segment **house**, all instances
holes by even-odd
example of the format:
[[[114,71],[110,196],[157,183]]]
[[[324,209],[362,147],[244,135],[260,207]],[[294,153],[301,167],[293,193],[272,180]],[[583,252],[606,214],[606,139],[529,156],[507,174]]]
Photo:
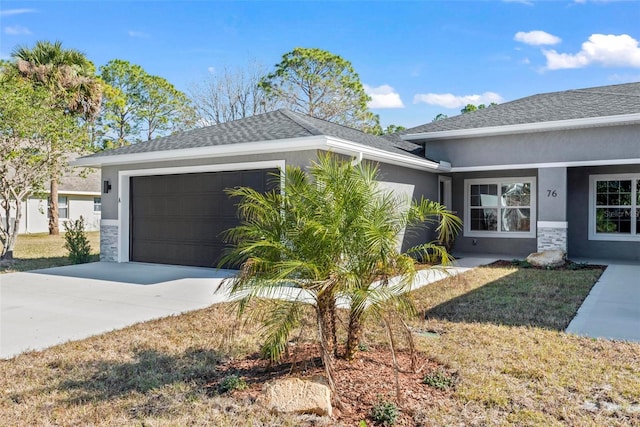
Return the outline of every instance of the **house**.
[[[378,162],[384,186],[415,198],[425,197],[446,204],[464,220],[464,228],[455,243],[454,251],[469,253],[490,253],[522,256],[544,249],[563,249],[572,257],[606,257],[640,261],[640,149],[640,82],[536,95],[417,127],[386,137],[378,137],[284,109],[224,124],[194,130],[84,157],[73,164],[102,168],[101,259],[121,262],[134,261],[206,266],[214,265],[224,246],[219,233],[237,223],[234,203],[225,195],[223,189],[243,184],[262,190],[271,185],[273,173],[287,165],[307,166],[323,150]],[[428,230],[419,235],[405,237],[405,246],[433,238]]]
[[[66,173],[59,182],[58,199],[59,223],[60,229],[64,230],[63,225],[66,221],[79,219],[81,215],[85,220],[85,230],[90,231],[96,231],[100,229],[101,211],[100,170],[88,170],[79,175],[77,171],[73,173]],[[33,194],[22,202],[22,219],[19,226],[19,234],[48,232],[49,219],[48,214],[48,194]]]

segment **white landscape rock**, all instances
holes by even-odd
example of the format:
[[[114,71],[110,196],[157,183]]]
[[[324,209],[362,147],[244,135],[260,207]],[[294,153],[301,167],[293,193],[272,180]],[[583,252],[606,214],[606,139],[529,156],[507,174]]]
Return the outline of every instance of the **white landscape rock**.
[[[325,385],[318,382],[310,381],[306,381],[296,378],[286,378],[268,382],[264,387],[261,395],[258,397],[257,402],[263,406],[275,412],[284,413],[313,414],[323,416],[332,416],[331,395],[330,389]]]
[[[533,253],[526,257],[526,261],[530,264],[537,267],[555,267],[560,266],[564,264],[566,255],[564,251],[558,250],[551,250],[547,251]]]

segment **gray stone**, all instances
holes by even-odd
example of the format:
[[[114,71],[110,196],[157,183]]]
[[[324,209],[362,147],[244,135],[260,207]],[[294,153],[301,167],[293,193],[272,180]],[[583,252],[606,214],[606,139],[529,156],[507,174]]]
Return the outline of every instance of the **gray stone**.
[[[552,250],[546,251],[533,253],[529,255],[526,259],[527,262],[532,265],[538,267],[555,267],[563,265],[565,262],[565,252],[560,250]]]
[[[318,382],[301,380],[297,378],[287,378],[273,381],[266,383],[261,394],[256,401],[263,406],[270,409],[275,412],[283,413],[313,414],[323,416],[332,416],[331,394],[329,387]]]
[[[101,225],[100,230],[100,261],[111,262],[117,262],[118,258],[118,226],[108,225]]]
[[[568,239],[567,232],[567,228],[560,228],[538,227],[537,232],[537,251],[542,252],[552,250],[558,250],[566,252]]]

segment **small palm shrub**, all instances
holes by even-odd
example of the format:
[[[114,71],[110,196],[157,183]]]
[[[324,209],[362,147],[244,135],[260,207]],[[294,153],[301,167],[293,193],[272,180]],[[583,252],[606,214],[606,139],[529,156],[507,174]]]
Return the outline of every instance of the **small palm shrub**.
[[[91,247],[85,231],[85,227],[84,218],[81,216],[78,220],[72,221],[68,221],[64,223],[65,235],[65,243],[64,248],[69,251],[68,257],[73,264],[89,263],[91,259]]]

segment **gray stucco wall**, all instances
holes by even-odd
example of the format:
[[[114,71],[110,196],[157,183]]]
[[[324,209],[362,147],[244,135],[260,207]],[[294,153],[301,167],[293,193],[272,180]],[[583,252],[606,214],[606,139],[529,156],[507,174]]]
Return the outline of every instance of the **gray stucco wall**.
[[[238,163],[257,162],[275,160],[285,160],[287,165],[296,166],[307,168],[313,160],[317,159],[318,151],[314,150],[281,153],[196,159],[130,164],[115,166],[107,166],[102,168],[102,180],[109,180],[112,187],[108,194],[102,194],[102,220],[118,220],[118,176],[120,171],[142,170],[146,169],[182,167]],[[418,200],[422,197],[437,201],[438,179],[436,174],[402,167],[389,164],[379,164],[380,177],[386,187],[405,193]],[[420,230],[415,232],[406,233],[402,245],[404,249],[433,239],[433,234],[431,230]],[[117,227],[106,226],[105,231],[109,227],[115,229],[116,233],[106,233],[105,236],[109,238],[109,242],[104,242],[105,252],[105,260],[117,260],[117,249],[115,245],[117,239]],[[112,248],[110,253],[106,254],[108,248]]]
[[[465,237],[462,230],[455,243],[453,250],[454,253],[467,253],[496,254],[505,255],[511,257],[523,257],[537,250],[537,238],[531,238],[478,237]],[[522,170],[461,173],[453,174],[452,191],[452,210],[465,221],[464,194],[464,181],[468,179],[491,178],[537,177],[537,170],[533,169],[526,169]]]
[[[640,261],[640,242],[588,240],[589,216],[589,175],[640,173],[640,165],[625,165],[623,166],[612,166],[568,168],[568,238],[569,243],[568,250],[569,257],[579,257],[636,261]]]
[[[571,130],[533,133],[504,136],[495,136],[478,138],[431,141],[426,143],[426,156],[431,159],[448,161],[455,167],[464,167],[490,165],[501,165],[555,162],[563,162],[616,159],[640,158],[640,125],[628,125],[626,126],[613,126]]]
[[[414,200],[418,201],[422,198],[428,199],[434,201],[438,201],[438,174],[406,168],[389,164],[379,164],[380,180],[386,183],[386,186],[408,194]],[[435,238],[434,227],[409,230],[405,232],[402,249],[405,250],[413,246],[431,241]]]

